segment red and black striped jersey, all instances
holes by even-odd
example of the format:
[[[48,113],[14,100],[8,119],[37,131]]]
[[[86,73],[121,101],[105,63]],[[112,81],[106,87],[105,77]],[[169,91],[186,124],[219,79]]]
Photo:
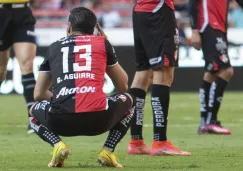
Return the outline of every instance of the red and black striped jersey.
[[[101,111],[107,109],[107,104],[106,95],[103,91],[104,79],[106,68],[117,64],[118,62],[115,52],[108,40],[101,36],[86,35],[88,36],[72,36],[64,38],[52,44],[49,48],[47,56],[40,67],[40,72],[51,72],[52,78],[53,98],[51,102],[53,106],[57,106],[62,109],[63,112],[68,113],[77,113],[84,112]]]
[[[202,33],[209,24],[212,28],[219,30],[223,32],[226,32],[227,25],[227,21],[228,7],[229,0],[190,0],[190,3],[189,8],[192,19],[192,27],[197,29],[201,31]]]
[[[165,4],[170,7],[170,8],[174,10],[174,0],[137,0],[137,2],[135,6],[134,11],[143,12],[151,12],[155,13],[156,12]]]

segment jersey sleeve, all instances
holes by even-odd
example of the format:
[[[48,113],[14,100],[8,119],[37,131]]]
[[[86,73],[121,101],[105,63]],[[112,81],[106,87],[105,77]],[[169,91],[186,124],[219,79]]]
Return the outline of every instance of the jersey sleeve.
[[[189,0],[189,8],[188,8],[190,16],[190,20],[192,29],[197,29],[197,8],[198,0]]]
[[[49,48],[46,54],[46,56],[43,62],[40,66],[39,71],[42,72],[49,72],[50,70],[49,59],[50,55],[49,50],[51,48]]]
[[[105,45],[107,56],[107,66],[110,67],[115,65],[118,64],[118,59],[117,57],[114,49],[110,43],[106,38],[105,40]]]

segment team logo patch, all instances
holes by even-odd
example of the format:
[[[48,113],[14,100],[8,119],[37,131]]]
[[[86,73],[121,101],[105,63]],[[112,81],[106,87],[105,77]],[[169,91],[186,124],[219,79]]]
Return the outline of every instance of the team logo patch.
[[[128,98],[124,95],[119,95],[119,97],[124,103],[127,99]]]
[[[220,60],[225,63],[227,63],[229,61],[228,57],[224,54],[220,56]]]
[[[164,65],[165,67],[169,67],[169,65],[170,63],[168,58],[165,54],[163,59],[164,61]]]

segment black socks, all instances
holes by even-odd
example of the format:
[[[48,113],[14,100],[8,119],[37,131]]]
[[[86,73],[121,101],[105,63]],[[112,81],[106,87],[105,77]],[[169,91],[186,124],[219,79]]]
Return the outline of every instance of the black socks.
[[[217,116],[223,96],[224,91],[228,83],[228,82],[219,77],[217,77],[215,81],[212,84],[210,88],[209,96],[208,111],[207,124],[208,124],[212,121],[217,121]]]
[[[50,131],[44,126],[37,121],[34,117],[29,117],[31,127],[36,133],[39,137],[48,143],[53,146],[61,141],[61,138],[57,135]]]
[[[144,107],[145,103],[146,93],[144,90],[137,88],[131,88],[129,92],[136,97],[135,106],[134,116],[132,120],[131,127],[131,138],[137,140],[141,140],[143,139],[142,134],[143,123],[144,113]]]
[[[167,139],[166,133],[167,127],[167,122],[168,112],[170,97],[170,87],[162,85],[153,84],[152,87],[152,91],[151,95],[152,97],[151,101],[153,112],[153,117],[154,131],[154,135],[153,140],[156,141],[166,141]]]
[[[25,98],[28,110],[28,112],[30,108],[35,102],[33,95],[35,86],[36,83],[35,78],[33,73],[29,73],[31,74],[23,75],[22,76],[22,82],[24,90],[24,93],[23,94]],[[29,116],[29,111],[28,114]]]
[[[211,85],[212,84],[204,80],[203,81],[201,87],[199,90],[199,94],[200,106],[201,118],[200,125],[201,129],[206,123],[206,121],[208,113],[208,107],[209,97],[209,93]]]

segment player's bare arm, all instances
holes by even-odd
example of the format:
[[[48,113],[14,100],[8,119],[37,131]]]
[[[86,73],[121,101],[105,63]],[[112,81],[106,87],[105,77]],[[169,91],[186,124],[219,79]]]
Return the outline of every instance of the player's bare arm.
[[[191,41],[192,45],[195,49],[200,50],[201,48],[201,43],[200,32],[197,27],[197,6],[198,0],[190,0],[189,3],[189,13],[191,17],[191,21],[192,33]]]
[[[51,73],[49,72],[39,72],[39,73],[36,85],[34,91],[34,98],[36,101],[49,100],[50,100],[53,95],[53,94],[49,89],[51,86]]]
[[[115,87],[118,92],[126,92],[128,88],[128,78],[127,74],[119,64],[118,63],[112,66],[107,66],[106,71],[106,72],[111,79]]]

